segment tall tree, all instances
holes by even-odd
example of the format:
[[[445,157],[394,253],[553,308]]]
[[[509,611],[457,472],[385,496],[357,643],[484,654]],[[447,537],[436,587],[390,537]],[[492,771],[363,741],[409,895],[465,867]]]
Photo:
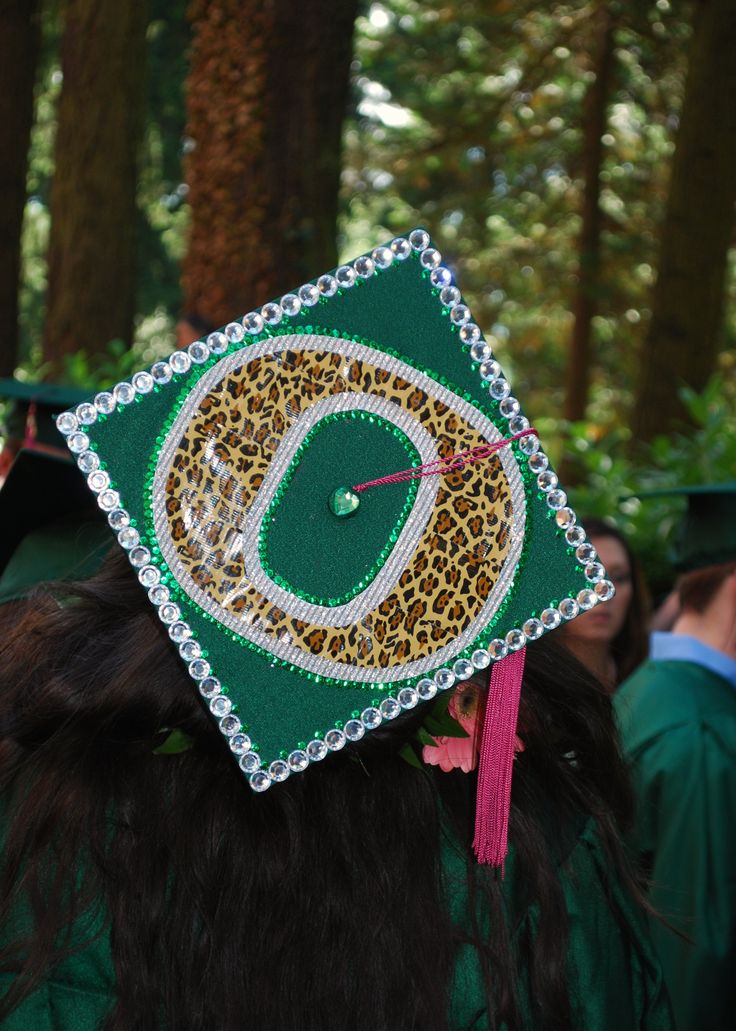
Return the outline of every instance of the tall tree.
[[[653,300],[653,315],[641,359],[640,383],[634,416],[634,438],[645,440],[674,428],[687,417],[678,393],[683,382],[700,391],[714,367],[719,347],[722,323],[727,252],[733,235],[736,180],[736,0],[699,0],[696,6],[685,93],[672,168],[671,183],[661,237],[660,261]]]
[[[3,48],[3,58],[0,62],[0,376],[11,376],[16,364],[18,340],[18,296],[20,271],[21,231],[26,195],[26,167],[33,113],[33,97],[35,73],[40,41],[39,0],[0,0],[0,38]]]
[[[217,325],[336,264],[336,224],[340,167],[341,129],[348,96],[353,26],[359,0],[303,0],[299,4],[291,0],[192,0],[189,12],[193,28],[192,60],[188,92],[188,134],[190,151],[185,165],[192,216],[189,243],[183,269],[184,309]]]
[[[81,349],[91,354],[101,352],[112,338],[131,341],[135,303],[136,186],[137,150],[141,127],[147,5],[143,0],[128,4],[115,0],[65,0],[61,63],[64,85],[59,102],[54,177],[51,192],[51,233],[49,247],[48,300],[42,353],[51,377],[63,370],[64,356]]]
[[[591,361],[593,319],[598,309],[598,296],[601,291],[600,277],[601,255],[601,216],[600,202],[603,144],[613,65],[613,19],[609,0],[603,0],[597,6],[592,26],[593,44],[592,80],[585,97],[583,116],[582,163],[583,185],[577,287],[573,305],[574,322],[567,363],[564,413],[567,420],[576,421],[584,418],[587,404]]]

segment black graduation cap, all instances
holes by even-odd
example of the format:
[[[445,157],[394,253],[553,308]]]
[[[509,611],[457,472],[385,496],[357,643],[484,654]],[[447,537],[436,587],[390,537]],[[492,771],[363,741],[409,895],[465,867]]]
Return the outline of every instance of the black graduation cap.
[[[668,488],[639,494],[639,498],[660,497],[684,497],[687,504],[676,533],[673,550],[673,562],[677,571],[683,573],[736,560],[736,481],[722,483],[694,485]]]

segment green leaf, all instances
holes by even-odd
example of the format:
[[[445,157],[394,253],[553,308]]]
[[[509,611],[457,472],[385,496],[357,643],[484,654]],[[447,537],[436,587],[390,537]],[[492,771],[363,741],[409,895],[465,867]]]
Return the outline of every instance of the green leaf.
[[[409,743],[407,743],[400,749],[399,753],[400,757],[410,765],[421,770],[422,765],[416,753]]]
[[[194,742],[192,738],[182,730],[176,728],[171,730],[161,744],[153,750],[153,754],[159,754],[164,755],[177,754],[189,750],[193,747]],[[169,728],[162,728],[162,733]]]

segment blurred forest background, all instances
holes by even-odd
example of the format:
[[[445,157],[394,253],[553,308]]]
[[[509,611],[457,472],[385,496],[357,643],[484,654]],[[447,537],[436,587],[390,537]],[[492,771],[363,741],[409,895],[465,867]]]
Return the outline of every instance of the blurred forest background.
[[[0,374],[62,381],[94,391],[173,351],[179,318],[214,327],[419,224],[427,226],[555,461],[561,465],[580,513],[613,515],[644,558],[655,585],[667,577],[667,536],[675,516],[672,499],[639,500],[631,494],[666,485],[736,480],[736,263],[732,246],[736,195],[736,0],[580,0],[542,5],[521,0],[298,0],[0,0]]]

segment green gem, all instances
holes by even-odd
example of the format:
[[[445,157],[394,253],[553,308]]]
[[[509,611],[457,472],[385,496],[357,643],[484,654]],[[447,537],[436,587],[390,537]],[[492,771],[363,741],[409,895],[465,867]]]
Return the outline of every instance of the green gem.
[[[360,497],[348,487],[339,487],[332,494],[328,502],[328,506],[331,512],[339,518],[345,518],[354,514],[357,510],[360,504]]]

